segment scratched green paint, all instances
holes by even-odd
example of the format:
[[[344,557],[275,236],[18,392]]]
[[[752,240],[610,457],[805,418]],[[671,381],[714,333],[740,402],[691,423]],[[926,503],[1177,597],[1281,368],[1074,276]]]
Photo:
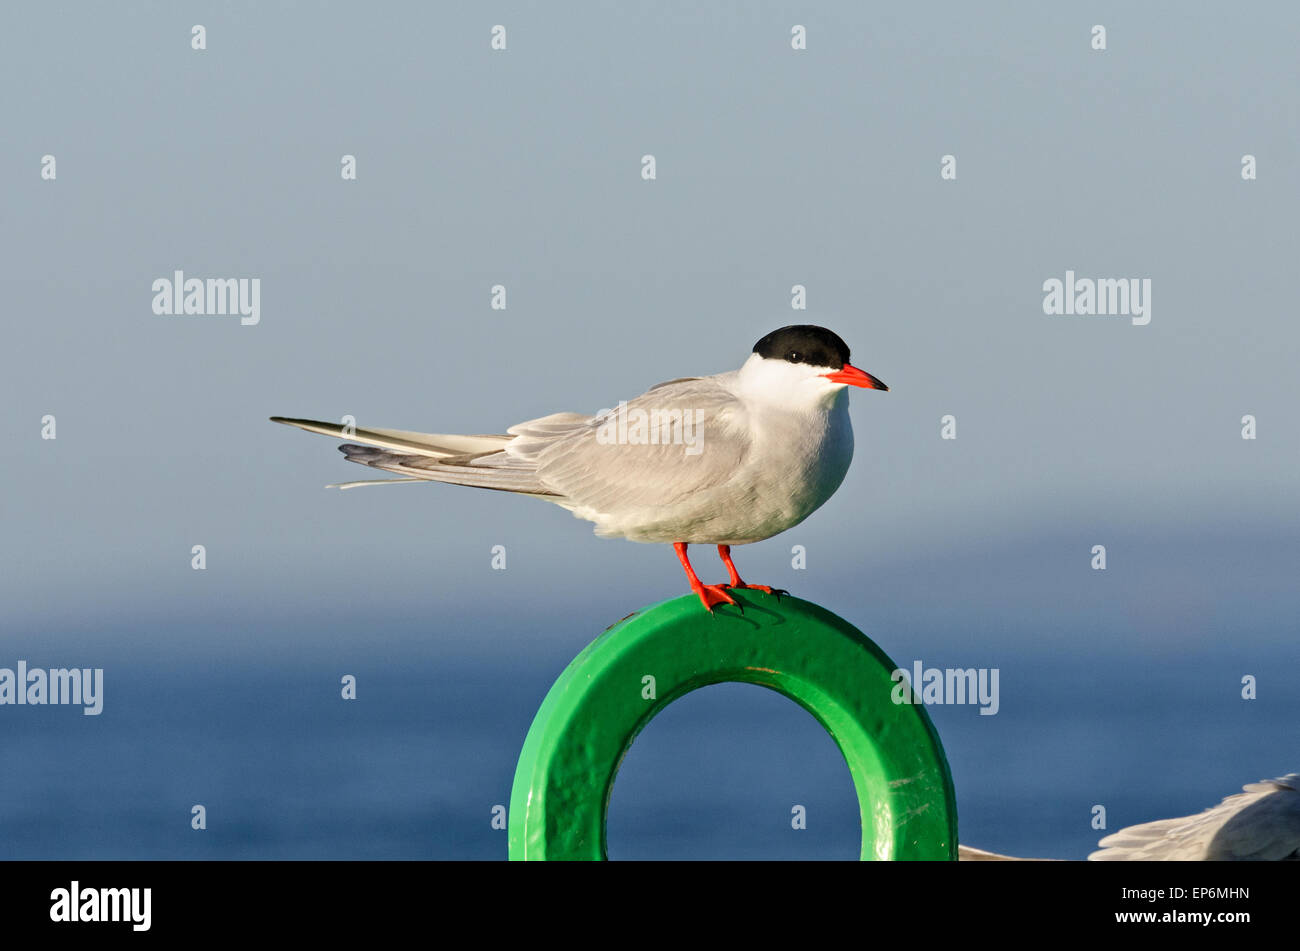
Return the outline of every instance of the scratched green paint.
[[[605,860],[608,800],[622,759],[641,730],[670,702],[695,689],[720,682],[745,682],[771,688],[803,706],[829,731],[845,757],[859,798],[862,829],[862,859],[955,860],[958,854],[954,788],[939,738],[922,704],[894,704],[893,662],[867,637],[839,617],[810,602],[746,590],[732,593],[744,603],[744,613],[723,605],[710,616],[693,593],[666,601],[626,618],[593,641],[568,666],[546,696],[527,735],[514,778],[509,817],[510,859]],[[643,698],[643,677],[655,677],[656,699]]]

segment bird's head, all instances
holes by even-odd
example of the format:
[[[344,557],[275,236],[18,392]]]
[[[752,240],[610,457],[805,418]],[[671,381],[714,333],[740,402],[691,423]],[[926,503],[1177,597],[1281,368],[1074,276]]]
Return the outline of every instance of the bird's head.
[[[876,377],[849,364],[849,347],[838,335],[828,329],[812,325],[794,325],[781,328],[766,335],[754,345],[753,354],[741,369],[741,382],[746,390],[762,393],[766,399],[795,408],[810,404],[826,405],[832,402],[849,386],[887,391],[888,387]]]

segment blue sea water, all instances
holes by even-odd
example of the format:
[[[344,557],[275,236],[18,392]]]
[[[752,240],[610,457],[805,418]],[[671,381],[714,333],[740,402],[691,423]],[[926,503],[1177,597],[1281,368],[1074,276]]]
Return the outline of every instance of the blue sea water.
[[[508,805],[515,761],[536,708],[568,659],[556,653],[511,661],[466,658],[450,664],[423,657],[346,671],[357,676],[358,699],[340,700],[339,670],[278,664],[233,666],[164,664],[143,659],[106,670],[104,713],[87,717],[74,707],[5,707],[0,727],[0,858],[19,859],[505,859],[506,833],[491,827],[493,806]],[[1297,672],[1282,659],[1260,679],[1261,699],[1244,701],[1232,656],[1188,655],[1175,662],[1134,656],[1064,660],[1033,654],[1000,670],[1001,708],[995,716],[981,716],[975,706],[930,708],[953,770],[963,843],[1020,855],[1082,859],[1104,832],[1092,828],[1094,806],[1105,806],[1108,832],[1134,822],[1200,811],[1247,782],[1293,770],[1300,710]],[[853,859],[858,853],[858,813],[849,773],[834,743],[810,715],[782,696],[759,687],[727,683],[695,692],[670,705],[635,742],[616,781],[608,819],[611,858]],[[190,828],[195,803],[205,806],[207,829]],[[793,806],[806,808],[807,829],[791,828]]]

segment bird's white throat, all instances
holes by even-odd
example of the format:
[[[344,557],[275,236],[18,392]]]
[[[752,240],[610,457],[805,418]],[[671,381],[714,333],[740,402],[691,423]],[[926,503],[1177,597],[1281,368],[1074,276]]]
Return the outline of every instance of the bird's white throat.
[[[827,379],[824,375],[835,371],[830,367],[819,367],[763,357],[756,353],[751,355],[736,375],[734,390],[747,403],[795,412],[829,411],[839,401],[845,399],[846,385]]]

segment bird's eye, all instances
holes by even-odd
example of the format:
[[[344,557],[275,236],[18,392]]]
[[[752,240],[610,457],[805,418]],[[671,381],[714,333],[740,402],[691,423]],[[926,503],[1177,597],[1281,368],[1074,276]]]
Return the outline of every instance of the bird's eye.
[[[796,351],[792,351],[789,355],[788,360],[791,362],[801,362],[802,358],[801,354]]]

